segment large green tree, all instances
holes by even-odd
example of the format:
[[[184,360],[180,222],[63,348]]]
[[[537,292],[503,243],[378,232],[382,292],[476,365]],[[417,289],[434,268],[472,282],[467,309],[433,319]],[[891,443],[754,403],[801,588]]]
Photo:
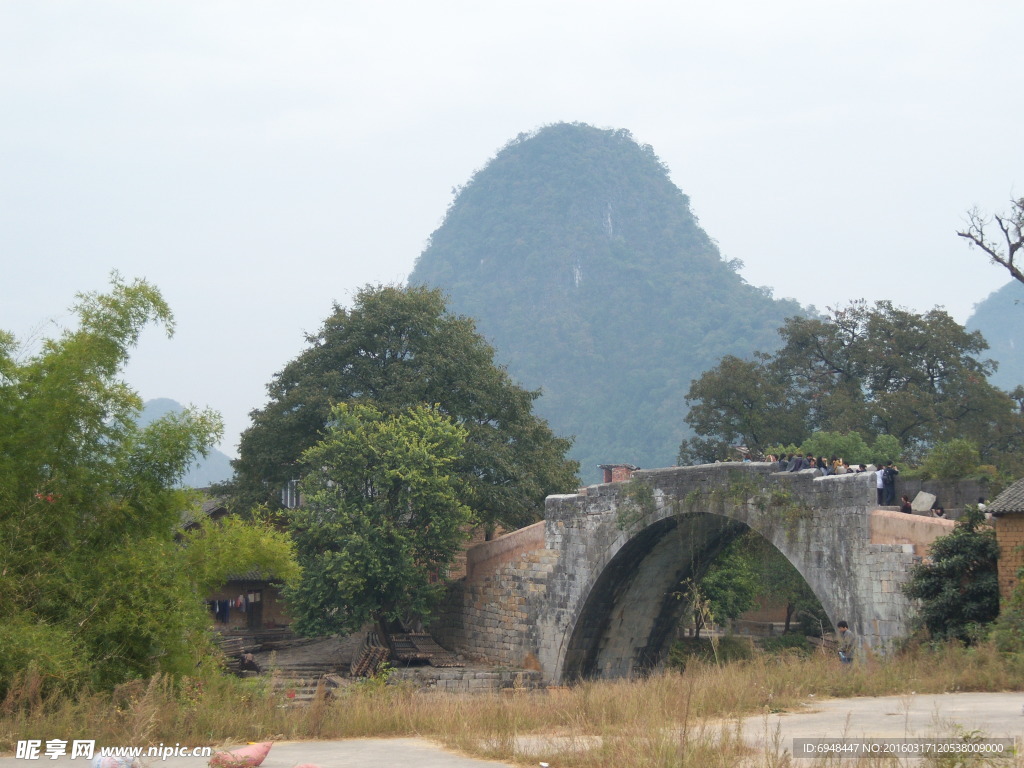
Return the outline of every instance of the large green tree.
[[[72,688],[81,683],[103,686],[156,672],[191,673],[208,651],[207,616],[196,575],[189,567],[189,545],[176,539],[180,516],[196,499],[176,485],[194,458],[209,449],[221,431],[217,414],[193,409],[158,420],[141,429],[136,423],[142,400],[118,377],[143,328],[153,321],[172,331],[172,314],[156,288],[143,281],[127,283],[115,276],[109,293],[80,295],[75,308],[79,325],[36,346],[22,346],[9,334],[0,332],[0,649],[0,697],[15,675],[34,668],[48,688]],[[277,539],[271,546],[284,547],[282,562],[289,562],[287,543]]]
[[[288,513],[304,574],[288,593],[298,632],[313,635],[355,631],[371,619],[383,628],[388,621],[428,617],[444,586],[443,573],[466,539],[473,512],[459,500],[461,480],[452,471],[466,444],[467,430],[433,408],[418,406],[390,415],[368,405],[341,403],[333,409],[325,437],[303,454],[302,461],[308,470],[302,483],[305,505]]]
[[[916,566],[904,593],[920,601],[919,612],[920,621],[932,636],[939,639],[953,638],[970,643],[977,639],[979,629],[996,619],[999,613],[999,594],[997,568],[999,549],[994,530],[984,523],[984,515],[975,508],[970,508],[958,521],[952,533],[937,539],[930,548],[930,561]]]
[[[804,579],[792,564],[771,543],[755,532],[748,529],[729,544],[715,560],[698,583],[696,591],[688,595],[693,603],[695,627],[699,631],[709,617],[718,624],[736,618],[753,607],[758,599],[774,604],[784,603],[786,613],[784,631],[789,633],[793,619],[803,615],[810,617],[825,616],[820,603]]]
[[[727,355],[713,368],[692,383],[686,399],[693,404],[685,419],[697,437],[685,439],[680,447],[679,459],[683,464],[713,460],[729,455],[729,446],[742,445],[759,454],[769,445],[801,442],[805,434],[807,404],[793,400],[786,381],[777,374],[768,357],[760,356],[752,362]]]
[[[517,527],[540,518],[544,496],[576,488],[578,464],[565,458],[571,440],[554,436],[545,421],[533,415],[532,406],[539,393],[521,389],[494,360],[493,350],[475,330],[472,320],[449,313],[441,291],[417,287],[377,286],[360,289],[350,309],[337,307],[316,335],[309,337],[309,347],[277,373],[268,386],[269,404],[252,413],[252,425],[242,434],[232,494],[244,505],[260,502],[276,503],[279,490],[288,481],[302,477],[301,455],[323,437],[334,404],[359,401],[392,413],[420,404],[433,405],[457,421],[468,433],[465,449],[452,470],[459,476],[462,499],[484,524]]]
[[[699,637],[701,629],[709,622],[724,624],[739,617],[743,612],[753,607],[759,586],[756,573],[752,566],[751,559],[743,553],[742,536],[729,544],[714,560],[691,595],[695,628],[695,636]]]
[[[693,383],[688,398],[693,405],[686,419],[702,439],[745,440],[752,449],[761,450],[769,444],[798,443],[816,431],[857,432],[872,442],[880,435],[890,435],[912,453],[920,455],[937,442],[962,437],[976,441],[984,459],[995,461],[1012,453],[1024,438],[1024,427],[1018,407],[1009,395],[987,382],[995,364],[979,356],[988,347],[979,333],[969,333],[938,307],[920,315],[883,300],[872,305],[859,301],[820,317],[792,317],[779,330],[784,345],[773,355],[760,357],[755,364],[727,358]]]

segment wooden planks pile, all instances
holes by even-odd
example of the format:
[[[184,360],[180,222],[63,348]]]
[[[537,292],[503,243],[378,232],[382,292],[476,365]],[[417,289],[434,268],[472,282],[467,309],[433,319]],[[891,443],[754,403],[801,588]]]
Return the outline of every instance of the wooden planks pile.
[[[395,660],[405,662],[424,662],[436,667],[456,667],[462,665],[452,653],[439,646],[428,633],[394,633],[387,636]]]
[[[352,662],[350,666],[350,675],[354,677],[365,677],[374,674],[383,662],[387,661],[389,654],[389,648],[381,643],[375,632],[369,633],[359,654]]]
[[[420,654],[433,667],[459,667],[463,666],[454,654],[441,647],[428,633],[409,633],[408,638]]]
[[[240,657],[245,651],[245,642],[242,637],[234,636],[222,636],[215,638],[215,642],[220,650],[224,655],[224,663],[225,669],[232,673],[237,675],[241,674],[240,663]]]
[[[426,663],[436,667],[458,667],[463,666],[456,656],[442,647],[427,633],[390,633],[386,636],[387,644],[381,643],[376,632],[369,633],[361,651],[350,666],[350,675],[360,677],[372,675],[382,663],[390,659],[405,666],[411,663]]]

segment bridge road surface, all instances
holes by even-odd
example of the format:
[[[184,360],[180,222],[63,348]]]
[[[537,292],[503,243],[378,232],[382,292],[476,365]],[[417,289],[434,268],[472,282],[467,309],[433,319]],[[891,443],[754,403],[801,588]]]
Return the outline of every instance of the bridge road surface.
[[[897,696],[807,700],[808,711],[749,716],[741,720],[743,739],[753,747],[774,750],[773,743],[777,741],[779,749],[791,752],[794,738],[948,738],[973,730],[992,738],[1016,738],[1018,750],[1024,750],[1024,692],[996,693],[916,694]],[[434,742],[417,738],[359,739],[276,743],[263,764],[263,768],[291,768],[302,763],[312,763],[326,768],[487,768],[513,768],[513,764],[471,758],[449,752]],[[23,768],[74,765],[78,768],[88,768],[92,762],[84,758],[18,759],[10,754],[0,757],[0,768]],[[153,768],[206,768],[208,758],[172,757],[165,760],[144,757],[143,764]],[[526,765],[548,760],[543,735],[521,736]],[[59,734],[39,734],[39,739],[62,738]],[[1007,760],[1008,768],[1019,763]],[[735,721],[722,727],[733,729]]]

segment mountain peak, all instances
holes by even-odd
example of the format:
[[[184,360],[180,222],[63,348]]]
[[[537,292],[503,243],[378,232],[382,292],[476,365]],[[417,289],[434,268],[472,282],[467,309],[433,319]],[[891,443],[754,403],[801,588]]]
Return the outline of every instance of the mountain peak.
[[[452,310],[474,317],[512,374],[528,387],[543,389],[536,408],[559,433],[577,435],[573,454],[588,472],[595,464],[623,461],[646,466],[671,466],[684,433],[685,395],[691,381],[725,354],[742,356],[778,345],[776,331],[785,317],[802,312],[794,302],[775,301],[768,291],[749,286],[722,257],[691,211],[688,198],[674,183],[651,147],[639,145],[628,131],[601,129],[579,123],[558,123],[512,139],[460,190],[416,265],[409,282],[441,287],[449,294]]]

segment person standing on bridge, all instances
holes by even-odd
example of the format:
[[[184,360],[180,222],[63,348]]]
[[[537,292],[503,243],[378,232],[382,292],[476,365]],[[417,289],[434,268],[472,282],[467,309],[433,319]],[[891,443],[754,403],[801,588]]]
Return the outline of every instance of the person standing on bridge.
[[[892,461],[887,461],[882,470],[882,479],[884,495],[883,503],[886,507],[895,505],[896,495],[895,485],[897,476],[900,472],[894,465]]]

